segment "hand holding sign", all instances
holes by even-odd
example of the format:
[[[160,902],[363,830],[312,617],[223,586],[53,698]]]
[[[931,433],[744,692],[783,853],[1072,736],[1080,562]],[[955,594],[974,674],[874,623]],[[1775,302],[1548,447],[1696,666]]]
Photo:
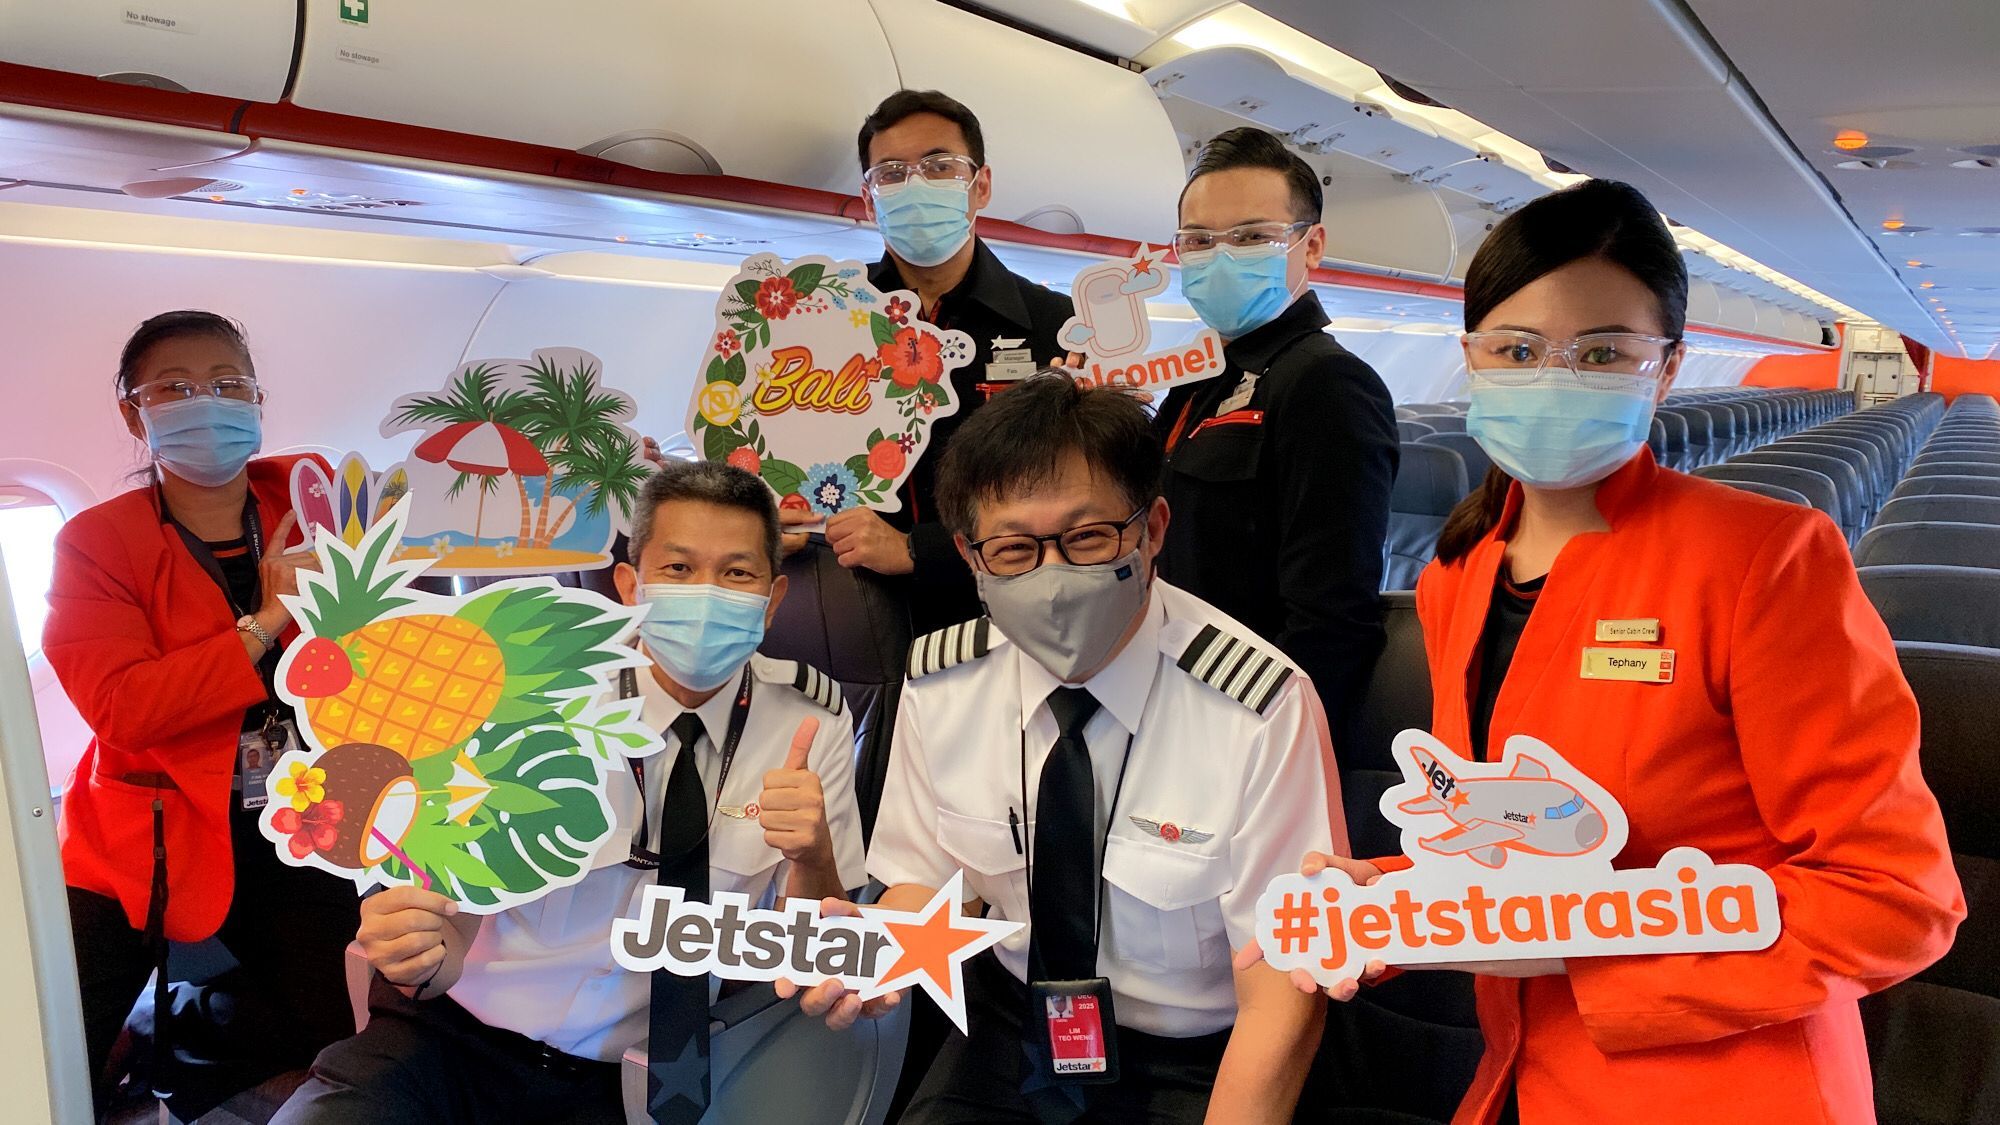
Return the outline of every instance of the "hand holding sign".
[[[396,887],[368,897],[362,901],[357,939],[371,966],[392,984],[410,988],[430,980],[441,968],[447,956],[446,934],[458,912],[458,903],[440,894],[412,887]]]
[[[1516,977],[1563,972],[1564,957],[1764,949],[1779,936],[1776,889],[1768,873],[1748,864],[1718,864],[1693,847],[1671,847],[1652,867],[1612,868],[1629,835],[1625,815],[1613,796],[1543,743],[1521,735],[1509,738],[1499,762],[1467,762],[1422,731],[1405,731],[1393,748],[1406,780],[1383,794],[1383,814],[1401,827],[1410,867],[1387,876],[1371,875],[1372,865],[1330,859],[1337,868],[1274,879],[1258,902],[1257,944],[1238,956],[1244,968],[1261,956],[1276,968],[1305,973],[1339,1000],[1354,995],[1356,965],[1369,980],[1379,964],[1456,969]]]
[[[801,1010],[810,1018],[824,1018],[830,1030],[841,1031],[851,1028],[857,1021],[879,1019],[900,1005],[908,990],[904,989],[863,1001],[859,992],[849,989],[837,980],[824,981],[800,993],[800,986],[786,978],[774,982],[774,990],[780,999],[789,999],[795,995],[799,995]],[[861,911],[854,903],[839,898],[826,898],[821,905],[821,917],[858,917]]]
[[[863,568],[885,575],[909,574],[915,567],[907,535],[895,530],[871,509],[848,509],[826,520],[826,538],[840,565],[848,569]]]

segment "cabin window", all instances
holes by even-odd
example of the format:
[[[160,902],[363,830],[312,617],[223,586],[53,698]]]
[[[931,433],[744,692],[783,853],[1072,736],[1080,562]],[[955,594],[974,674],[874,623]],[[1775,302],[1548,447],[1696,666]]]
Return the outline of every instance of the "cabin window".
[[[4,559],[7,586],[22,647],[31,660],[40,653],[43,624],[48,614],[47,594],[52,577],[55,538],[65,519],[62,510],[45,494],[25,486],[0,484],[0,559]]]

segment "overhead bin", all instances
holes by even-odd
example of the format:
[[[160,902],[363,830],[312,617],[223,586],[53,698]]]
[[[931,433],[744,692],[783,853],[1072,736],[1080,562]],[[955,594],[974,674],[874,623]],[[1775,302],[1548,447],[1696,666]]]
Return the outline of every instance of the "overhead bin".
[[[852,192],[859,186],[853,139],[863,116],[898,85],[896,61],[868,0],[761,0],[742,4],[663,3],[658,0],[440,0],[367,6],[367,22],[356,22],[344,0],[309,0],[292,102],[313,109],[574,150],[657,171],[722,174],[790,185]]]
[[[298,19],[298,5],[271,0],[0,0],[0,61],[151,86],[269,102],[282,98],[290,73]]]
[[[1223,46],[1192,52],[1152,67],[1145,76],[1162,98],[1178,98],[1228,112],[1281,133],[1304,152],[1336,152],[1360,158],[1429,186],[1449,188],[1500,210],[1509,210],[1547,191],[1544,186],[1494,153],[1481,153],[1442,136],[1415,114],[1398,114],[1392,107],[1363,99],[1358,92],[1337,88],[1321,76],[1251,47]]]
[[[904,87],[941,89],[967,105],[980,119],[994,176],[994,197],[988,215],[1057,233],[1080,232],[1160,242],[1175,228],[1176,203],[1187,165],[1172,125],[1144,76],[931,0],[872,0]],[[854,115],[842,135],[852,137],[862,115]]]
[[[1327,235],[1325,261],[1329,264],[1442,281],[1463,269],[1457,264],[1458,238],[1451,213],[1437,189],[1384,175],[1380,169],[1354,158],[1319,154],[1307,158],[1322,175],[1325,198],[1323,219]]]

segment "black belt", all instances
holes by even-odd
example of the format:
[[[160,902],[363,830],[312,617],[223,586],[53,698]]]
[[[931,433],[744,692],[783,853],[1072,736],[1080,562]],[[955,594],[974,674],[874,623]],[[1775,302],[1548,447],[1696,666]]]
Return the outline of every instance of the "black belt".
[[[621,1064],[569,1054],[546,1043],[507,1029],[486,1024],[448,998],[440,998],[424,1004],[448,1004],[457,1010],[453,1013],[462,1029],[480,1039],[495,1050],[522,1064],[566,1080],[579,1080],[616,1075]]]

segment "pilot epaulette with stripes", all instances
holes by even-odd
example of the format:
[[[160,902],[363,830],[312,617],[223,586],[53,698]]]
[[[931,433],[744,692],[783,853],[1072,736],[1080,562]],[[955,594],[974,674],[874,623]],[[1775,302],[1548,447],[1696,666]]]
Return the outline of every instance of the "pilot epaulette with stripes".
[[[964,662],[985,656],[991,650],[993,629],[990,619],[982,617],[927,634],[917,639],[912,646],[907,669],[908,678],[912,680],[950,668]]]
[[[843,699],[837,683],[814,667],[802,661],[797,663],[797,670],[793,683],[794,687],[836,716],[841,714],[843,709]]]
[[[842,713],[844,705],[840,686],[836,681],[805,662],[766,658],[760,654],[752,657],[752,667],[759,680],[790,686],[836,716]]]
[[[1204,625],[1177,659],[1177,667],[1262,715],[1270,707],[1293,674],[1293,669],[1280,657],[1260,646],[1211,625]]]

